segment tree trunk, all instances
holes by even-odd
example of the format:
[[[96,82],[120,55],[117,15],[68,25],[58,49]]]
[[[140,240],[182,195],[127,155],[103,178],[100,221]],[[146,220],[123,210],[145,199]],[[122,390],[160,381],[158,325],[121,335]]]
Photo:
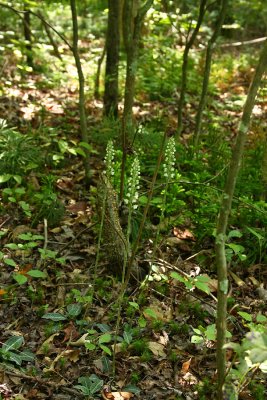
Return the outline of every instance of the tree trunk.
[[[139,1],[126,0],[124,1],[123,20],[123,33],[127,59],[126,76],[124,100],[124,106],[121,129],[122,145],[123,154],[122,161],[121,172],[120,195],[120,200],[123,200],[124,182],[124,175],[127,156],[127,151],[129,143],[129,138],[133,136],[133,131],[132,110],[134,102],[135,84],[135,80],[137,68],[139,43],[142,23],[146,14],[153,2],[153,0],[147,0],[145,4],[139,9]]]
[[[206,103],[208,88],[210,73],[212,59],[213,51],[214,46],[220,33],[223,22],[226,14],[227,8],[228,0],[220,0],[220,9],[218,17],[216,22],[216,26],[214,31],[208,43],[206,53],[206,58],[202,90],[201,96],[196,117],[195,129],[194,134],[194,145],[197,146],[199,142],[199,138],[201,130],[201,126],[203,113]]]
[[[217,317],[217,360],[218,382],[218,400],[223,400],[223,386],[225,378],[226,368],[225,351],[223,347],[225,342],[227,307],[228,280],[226,259],[225,252],[225,236],[227,228],[229,215],[231,211],[232,200],[241,163],[244,150],[245,141],[255,100],[260,84],[262,77],[267,68],[267,39],[260,57],[254,76],[253,80],[250,86],[239,127],[235,145],[233,151],[220,209],[216,233],[216,241],[215,246],[218,281],[218,294]]]
[[[104,115],[109,116],[118,117],[118,78],[119,56],[119,44],[120,40],[119,27],[120,5],[120,0],[109,0],[109,6],[108,23],[106,39],[106,69],[105,82],[104,105]]]
[[[78,24],[77,19],[76,0],[70,0],[71,10],[72,14],[73,34],[73,43],[72,50],[76,65],[79,83],[79,109],[80,125],[81,135],[82,141],[88,144],[88,138],[87,123],[85,107],[84,79],[83,71],[79,54],[78,43]],[[89,152],[87,148],[85,148],[85,152],[86,156],[84,160],[85,176],[86,183],[89,184],[90,180],[89,157]]]
[[[183,56],[182,72],[181,83],[180,96],[178,106],[178,119],[177,136],[177,140],[180,136],[182,131],[183,126],[182,121],[182,114],[184,103],[186,90],[187,80],[187,72],[188,60],[189,52],[193,45],[203,20],[204,14],[205,16],[206,6],[207,0],[200,0],[200,5],[198,19],[197,23],[195,27],[189,40],[187,40]]]
[[[33,62],[32,45],[32,39],[31,28],[30,11],[26,5],[24,5],[24,15],[23,24],[24,32],[24,36],[26,43],[26,61],[28,66],[32,68],[34,68]]]
[[[94,95],[95,99],[99,99],[100,97],[99,89],[100,85],[100,77],[102,64],[106,53],[106,43],[105,46],[104,46],[101,54],[98,60],[97,65],[97,69],[95,77]]]

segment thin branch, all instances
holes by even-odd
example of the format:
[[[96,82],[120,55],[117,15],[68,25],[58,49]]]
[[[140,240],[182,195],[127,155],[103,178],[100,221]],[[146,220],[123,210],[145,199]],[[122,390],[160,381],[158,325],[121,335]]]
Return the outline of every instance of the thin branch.
[[[39,19],[46,25],[56,33],[69,48],[73,52],[72,47],[71,45],[65,37],[64,35],[63,35],[59,32],[48,22],[41,16],[31,10],[29,10],[30,13]],[[23,20],[23,16],[21,15],[25,14],[25,11],[18,10],[11,6],[0,2],[0,8],[1,6],[9,9],[15,13],[19,16],[19,18]]]

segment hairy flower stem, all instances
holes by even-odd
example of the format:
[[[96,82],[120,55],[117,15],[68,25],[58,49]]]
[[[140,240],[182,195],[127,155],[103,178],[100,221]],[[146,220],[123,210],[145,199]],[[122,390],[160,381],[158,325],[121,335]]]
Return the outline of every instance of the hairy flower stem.
[[[118,309],[116,325],[115,332],[114,348],[113,357],[113,375],[115,376],[116,369],[115,365],[116,357],[116,351],[117,337],[119,330],[121,318],[121,313],[122,305],[126,289],[130,279],[132,267],[139,244],[140,243],[144,227],[151,201],[153,196],[154,190],[155,185],[158,173],[160,167],[164,149],[165,142],[167,137],[167,129],[166,130],[162,142],[157,162],[156,166],[150,187],[148,195],[148,200],[144,210],[143,215],[138,232],[137,237],[134,243],[132,250],[131,256],[129,260],[125,259],[126,260],[125,267],[126,273],[125,278],[120,291],[117,303],[118,305]]]

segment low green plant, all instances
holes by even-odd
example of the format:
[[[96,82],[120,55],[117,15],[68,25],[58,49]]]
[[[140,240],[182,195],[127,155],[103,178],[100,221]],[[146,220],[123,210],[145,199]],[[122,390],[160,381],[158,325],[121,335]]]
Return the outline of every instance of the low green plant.
[[[3,198],[4,202],[8,202],[16,204],[21,208],[26,217],[31,217],[32,215],[31,207],[29,203],[23,200],[25,197],[26,193],[26,189],[22,186],[23,187],[12,187],[4,188],[2,192],[3,194]]]
[[[57,263],[61,265],[63,265],[67,262],[66,261],[64,257],[59,257],[58,255],[58,251],[54,251],[46,248],[47,249],[39,248],[38,250],[41,256],[41,260],[44,261],[49,261],[53,260]]]
[[[148,343],[147,340],[140,338],[141,339],[134,340],[131,345],[131,353],[134,355],[141,356],[145,353],[149,351]]]
[[[40,244],[40,240],[43,240],[45,238],[41,235],[37,235],[30,233],[32,232],[23,233],[18,235],[18,239],[22,241],[19,243],[7,243],[4,247],[8,249],[9,251],[13,252],[20,252],[23,257],[25,258],[31,253],[32,249],[38,247]],[[25,284],[29,278],[36,278],[43,279],[47,277],[47,274],[39,269],[19,270],[16,262],[13,257],[7,256],[2,252],[0,252],[0,259],[3,263],[7,265],[15,268],[15,270],[12,274],[13,279],[20,285]]]
[[[21,366],[23,362],[33,362],[35,357],[33,353],[30,350],[26,349],[21,350],[21,348],[24,344],[24,340],[23,336],[11,336],[7,341],[3,343],[0,349],[0,360],[2,359],[3,362],[12,363],[17,364],[15,365]]]
[[[34,217],[33,224],[45,218],[50,226],[55,226],[59,223],[62,218],[64,214],[64,206],[58,198],[56,191],[55,193],[54,185],[57,178],[53,175],[49,175],[42,178],[42,186],[40,192],[35,194],[33,200],[37,210]]]
[[[229,263],[230,261],[234,263],[246,260],[246,255],[244,254],[245,250],[244,246],[240,244],[232,243],[231,240],[233,238],[241,238],[243,235],[241,231],[239,230],[232,230],[228,233],[227,238],[227,240],[225,244],[226,250],[225,248],[226,258]]]
[[[186,274],[182,275],[177,272],[174,271],[170,274],[172,278],[173,278],[184,284],[187,290],[193,290],[196,288],[202,291],[207,294],[210,294],[211,292],[209,285],[209,282],[212,280],[206,275],[199,275],[195,277],[190,277],[190,276]]]
[[[192,343],[199,344],[206,343],[207,341],[211,341],[215,342],[216,340],[216,328],[215,324],[210,324],[212,325],[208,325],[205,329],[203,326],[199,325],[198,328],[193,328],[195,335],[192,335],[191,340]],[[226,331],[226,337],[228,338],[232,337],[232,334],[228,331]]]
[[[266,326],[263,332],[255,331],[251,331],[247,333],[240,343],[235,343],[231,342],[226,344],[224,348],[229,348],[233,349],[236,355],[232,367],[229,371],[226,382],[225,389],[228,395],[231,395],[231,399],[238,399],[238,394],[247,386],[252,382],[256,372],[260,370],[263,374],[267,374],[267,331]]]
[[[95,399],[95,395],[100,392],[103,387],[104,381],[99,378],[94,374],[93,374],[89,376],[81,376],[78,380],[79,384],[74,386],[77,389],[81,391],[84,396],[87,396],[88,399]]]
[[[0,126],[0,169],[1,181],[10,181],[12,177],[18,182],[17,176],[24,176],[29,173],[29,171],[36,169],[42,163],[42,158],[40,150],[31,136],[25,134],[21,134],[14,129],[16,128],[9,128],[2,119]]]
[[[74,304],[69,304],[66,308],[66,313],[64,314],[56,312],[54,314],[53,312],[44,314],[42,317],[43,319],[50,320],[54,322],[69,320],[75,320],[81,313],[82,309],[82,305],[79,303],[72,303]]]

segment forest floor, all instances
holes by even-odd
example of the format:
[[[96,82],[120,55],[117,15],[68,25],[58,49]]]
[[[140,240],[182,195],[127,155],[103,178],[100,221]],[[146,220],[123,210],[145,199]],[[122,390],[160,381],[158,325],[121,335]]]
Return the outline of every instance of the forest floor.
[[[104,149],[96,145],[90,161],[93,174],[93,186],[89,192],[84,188],[82,161],[66,150],[60,168],[47,167],[45,174],[55,174],[58,178],[55,183],[58,196],[64,207],[64,215],[60,223],[46,229],[42,221],[32,226],[32,219],[21,212],[17,203],[4,200],[2,193],[0,220],[2,250],[16,265],[1,264],[0,309],[0,392],[3,399],[27,400],[32,399],[71,399],[88,398],[92,392],[92,398],[119,399],[137,398],[142,399],[212,399],[215,394],[209,390],[216,381],[216,342],[214,338],[217,281],[214,269],[213,244],[209,242],[204,244],[196,243],[193,226],[171,227],[163,237],[153,262],[150,277],[146,284],[130,284],[123,305],[119,330],[120,342],[114,345],[120,283],[111,273],[103,255],[98,266],[94,300],[88,308],[97,251],[97,237],[95,193],[99,173],[103,168]],[[25,76],[24,83],[13,81],[1,97],[0,116],[24,134],[30,131],[37,135],[56,132],[55,141],[68,142],[69,148],[78,141],[79,122],[77,114],[76,88],[49,89],[42,85],[37,74]],[[261,265],[252,265],[248,270],[240,268],[230,276],[231,287],[229,298],[234,293],[233,305],[229,310],[228,328],[232,335],[231,341],[240,342],[246,332],[245,322],[236,311],[240,307],[252,316],[263,311],[266,304],[266,292],[255,289],[267,278]],[[186,274],[193,279],[201,273],[210,277],[208,294],[197,288],[188,291],[183,283],[170,277],[171,272]],[[89,121],[95,126],[101,121],[101,101],[87,102]],[[39,173],[31,173],[26,180],[36,193],[41,190],[42,182]],[[149,259],[151,243],[148,237],[139,256],[140,260]],[[243,400],[255,399],[249,387],[244,387],[238,398]],[[240,111],[232,112],[228,122],[234,137],[233,124],[240,118]],[[199,265],[195,257],[201,253],[208,255],[206,269]],[[32,246],[18,247],[23,234],[30,235]],[[16,273],[25,277],[25,282],[19,284],[12,279],[14,268]],[[152,102],[148,106],[151,120],[159,105]],[[31,276],[28,272],[36,269],[44,274],[39,277]],[[262,119],[266,112],[260,104],[257,109]],[[38,250],[50,250],[50,254],[42,258]],[[229,363],[233,360],[233,352],[229,350],[226,357]],[[220,97],[223,110],[225,106],[226,93]],[[12,337],[18,338],[19,344],[7,342]],[[256,378],[259,383],[265,382],[259,373]],[[170,110],[170,126],[173,116],[176,110]],[[91,376],[91,380],[79,380]],[[239,90],[247,90],[240,85]],[[139,111],[136,106],[136,119]],[[5,343],[11,344],[8,350]]]

